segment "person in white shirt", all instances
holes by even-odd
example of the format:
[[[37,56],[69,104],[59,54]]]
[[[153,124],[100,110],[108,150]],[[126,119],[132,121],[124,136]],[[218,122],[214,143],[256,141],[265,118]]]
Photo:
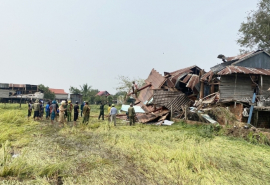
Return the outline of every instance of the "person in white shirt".
[[[116,126],[116,121],[117,109],[116,109],[114,104],[112,104],[112,107],[110,111],[111,122],[115,121],[114,122],[114,126]]]

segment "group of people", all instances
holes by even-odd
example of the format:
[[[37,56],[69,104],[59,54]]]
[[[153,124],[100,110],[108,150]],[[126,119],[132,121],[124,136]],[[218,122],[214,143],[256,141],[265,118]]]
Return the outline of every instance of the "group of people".
[[[112,107],[109,103],[108,112],[108,121],[113,122],[114,124],[115,127],[116,125],[116,119],[117,111],[118,111],[114,104],[112,104]],[[130,122],[130,126],[133,125],[135,125],[135,114],[136,116],[135,111],[133,105],[134,104],[130,104],[130,106],[127,113],[128,118]],[[105,104],[103,102],[100,106],[100,113],[98,118],[99,120],[102,116],[102,120],[104,120],[104,108]]]
[[[73,107],[73,103],[72,105],[71,101],[62,101],[59,106],[57,102],[54,99],[51,103],[51,101],[48,101],[46,106],[44,106],[43,101],[36,100],[34,104],[31,100],[30,100],[28,104],[28,120],[32,113],[32,111],[34,111],[34,115],[33,117],[35,121],[38,120],[42,120],[43,118],[44,110],[45,108],[46,116],[46,120],[51,119],[51,123],[53,124],[55,119],[57,121],[58,116],[59,118],[59,122],[63,124],[64,126],[64,122],[71,122],[71,114],[74,109],[74,117],[73,122],[74,120],[74,126],[75,126],[79,116],[79,106],[77,101]],[[87,112],[83,114],[87,116]],[[89,112],[90,114],[90,109]]]
[[[76,126],[76,123],[79,117],[80,108],[77,101],[76,102],[74,106],[73,105],[70,101],[62,101],[59,106],[58,104],[54,99],[51,103],[51,101],[48,101],[46,106],[44,107],[43,101],[36,100],[33,104],[31,100],[30,100],[28,104],[28,120],[32,113],[33,110],[34,112],[34,117],[33,115],[34,120],[42,120],[43,118],[44,110],[45,108],[46,116],[46,120],[50,119],[51,120],[51,124],[54,124],[54,120],[58,120],[60,124],[59,126],[64,125],[65,122],[71,122],[71,116],[73,111],[74,111],[73,126]],[[81,117],[83,117],[83,121],[82,122],[87,125],[89,121],[90,114],[91,108],[88,103],[89,102],[84,101],[81,105]],[[114,104],[110,105],[109,103],[108,112],[108,121],[113,122],[115,127],[116,125],[116,116],[118,111]],[[131,104],[128,110],[128,116],[130,121],[130,125],[134,125],[135,123],[135,111],[132,104]],[[104,108],[105,104],[101,102],[100,109],[100,113],[98,119],[102,118],[103,121],[104,119]]]

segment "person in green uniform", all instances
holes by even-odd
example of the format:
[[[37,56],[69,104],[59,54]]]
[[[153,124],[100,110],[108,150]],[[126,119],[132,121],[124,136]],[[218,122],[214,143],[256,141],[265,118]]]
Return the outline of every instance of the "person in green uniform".
[[[133,105],[134,104],[130,104],[130,107],[128,109],[128,114],[130,123],[130,127],[132,125],[135,125],[135,111]]]
[[[37,121],[39,119],[40,109],[40,104],[38,99],[37,99],[34,104],[33,106],[34,112],[34,117],[33,117],[35,122],[36,118],[37,118]]]
[[[100,106],[100,113],[98,118],[99,120],[102,115],[102,120],[104,120],[104,108],[105,104],[102,102]]]
[[[83,108],[83,115],[84,115],[83,119],[83,123],[87,123],[85,124],[87,125],[89,121],[90,111],[91,109],[89,105],[88,106],[88,102],[85,102],[85,104]]]
[[[71,101],[68,101],[67,110],[67,121],[70,122],[71,121],[71,117],[72,107]]]

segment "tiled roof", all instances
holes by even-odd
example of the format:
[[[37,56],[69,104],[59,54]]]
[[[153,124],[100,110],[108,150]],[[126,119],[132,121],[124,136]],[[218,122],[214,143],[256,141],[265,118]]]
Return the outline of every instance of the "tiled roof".
[[[65,92],[64,89],[55,89],[49,88],[50,91],[56,94],[69,94]]]

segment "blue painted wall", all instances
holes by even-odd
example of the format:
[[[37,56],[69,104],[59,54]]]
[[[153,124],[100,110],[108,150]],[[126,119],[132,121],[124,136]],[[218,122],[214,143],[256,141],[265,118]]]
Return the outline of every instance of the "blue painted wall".
[[[235,65],[235,66],[239,66],[255,68],[270,69],[270,58],[267,54],[263,53],[261,53],[259,54],[254,56],[243,61],[236,64]]]

